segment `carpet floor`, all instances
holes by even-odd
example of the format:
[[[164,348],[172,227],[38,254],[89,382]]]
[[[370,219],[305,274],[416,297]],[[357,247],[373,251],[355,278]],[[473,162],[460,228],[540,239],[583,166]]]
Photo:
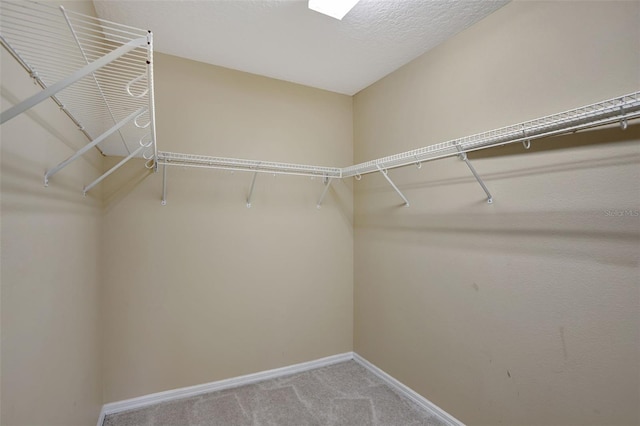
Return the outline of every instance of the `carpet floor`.
[[[371,425],[390,426],[445,426],[444,422],[411,401],[397,394],[381,380],[353,360],[284,377],[151,406],[140,409],[113,414],[106,417],[103,426],[259,426],[367,426]]]

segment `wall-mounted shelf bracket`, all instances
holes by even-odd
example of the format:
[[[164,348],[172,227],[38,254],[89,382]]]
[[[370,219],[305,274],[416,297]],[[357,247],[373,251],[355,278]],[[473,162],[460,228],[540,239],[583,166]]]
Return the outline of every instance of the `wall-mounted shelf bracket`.
[[[627,119],[625,115],[624,106],[624,102],[623,105],[620,106],[620,114],[622,117],[620,121],[620,126],[622,130],[626,130],[628,127],[628,123]]]
[[[161,205],[163,205],[163,206],[167,204],[166,199],[166,192],[167,168],[166,164],[163,164],[163,177],[162,196]]]
[[[390,178],[386,169],[384,169],[379,165],[377,165],[377,167],[380,172],[388,182],[403,200],[405,204],[405,206],[409,206],[409,202],[408,200],[398,188]]]
[[[250,208],[252,204],[252,198],[255,186],[255,184],[258,172],[254,172],[254,174],[252,180],[252,181],[247,199],[247,208]]]
[[[459,153],[458,155],[466,164],[482,188],[486,194],[487,198],[487,203],[493,203],[493,199],[491,194],[481,178],[480,177],[475,169],[468,159],[466,152],[463,151],[459,144],[455,143],[454,144]]]
[[[332,179],[326,176],[323,178],[324,188],[319,199],[318,198],[317,207],[318,209],[321,208],[321,205],[327,193],[330,186],[331,182]]]

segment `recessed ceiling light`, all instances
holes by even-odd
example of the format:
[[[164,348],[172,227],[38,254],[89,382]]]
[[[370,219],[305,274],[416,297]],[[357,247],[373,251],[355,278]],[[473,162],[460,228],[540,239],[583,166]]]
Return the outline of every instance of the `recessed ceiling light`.
[[[354,7],[359,0],[308,0],[308,7],[313,10],[340,20]]]

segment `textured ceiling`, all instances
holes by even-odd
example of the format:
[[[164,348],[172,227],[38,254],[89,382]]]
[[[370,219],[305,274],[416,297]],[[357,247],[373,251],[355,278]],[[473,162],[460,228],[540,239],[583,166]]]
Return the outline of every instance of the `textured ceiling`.
[[[154,50],[161,52],[225,67],[350,95],[356,93],[504,5],[509,0],[362,0],[340,21],[307,9],[307,0],[276,0],[146,1],[94,0],[96,11],[101,18],[154,31]]]

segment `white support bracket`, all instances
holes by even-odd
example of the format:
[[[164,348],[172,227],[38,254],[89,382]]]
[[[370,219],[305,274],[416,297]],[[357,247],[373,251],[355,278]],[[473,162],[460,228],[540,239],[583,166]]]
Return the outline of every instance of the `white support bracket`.
[[[491,194],[481,178],[480,177],[473,166],[468,159],[466,154],[458,144],[454,144],[459,153],[458,155],[466,164],[482,188],[486,194],[487,198],[487,203],[491,204],[493,203],[493,199]]]
[[[163,164],[163,177],[162,196],[161,205],[163,205],[163,206],[167,204],[166,199],[166,186],[167,172],[167,168],[166,164]]]
[[[153,146],[154,151],[153,155],[154,165],[154,172],[157,172],[158,162],[158,157],[156,133],[155,114],[155,104],[154,85],[153,66],[154,62],[153,55],[153,33],[148,29],[147,40],[148,49],[147,70],[147,79],[149,86],[148,98],[149,102],[149,122],[152,140],[154,141]]]
[[[118,169],[132,158],[136,156],[146,148],[145,146],[140,146],[134,151],[98,178],[90,184],[84,187],[83,191],[83,195],[86,196],[87,192],[89,191],[107,177]]]
[[[128,52],[140,46],[146,46],[147,41],[147,37],[141,37],[130,41],[84,67],[76,71],[66,78],[50,86],[7,110],[0,113],[0,125],[29,109],[97,70],[117,59]]]
[[[255,183],[258,172],[254,172],[250,189],[247,200],[247,208],[250,208],[251,206],[251,202],[255,186]]]
[[[380,172],[385,178],[388,182],[403,200],[405,204],[405,206],[409,206],[409,202],[407,199],[394,183],[390,178],[388,175],[387,170],[382,168],[378,163],[376,166]]]
[[[90,143],[86,145],[71,156],[56,166],[45,172],[44,183],[47,187],[50,178],[69,164],[78,158],[124,126],[127,123],[147,111],[147,108],[140,108],[96,138]]]
[[[327,193],[331,183],[332,179],[326,176],[325,176],[323,180],[324,184],[324,188],[319,199],[317,203],[317,208],[320,209],[323,201]]]

